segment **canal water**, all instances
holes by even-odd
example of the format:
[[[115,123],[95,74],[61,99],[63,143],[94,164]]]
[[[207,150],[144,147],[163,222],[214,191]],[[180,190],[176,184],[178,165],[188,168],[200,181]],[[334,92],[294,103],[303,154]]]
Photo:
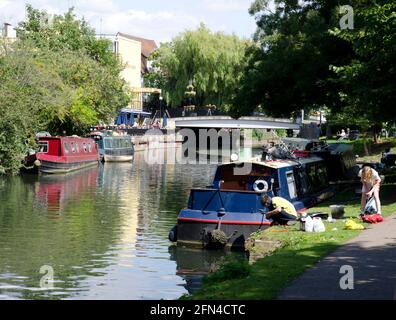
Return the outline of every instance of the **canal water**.
[[[28,175],[0,178],[0,299],[176,299],[182,295],[194,292],[199,287],[202,276],[219,264],[224,257],[224,252],[196,250],[175,247],[167,239],[169,230],[175,224],[178,211],[187,205],[190,188],[207,186],[211,181],[217,165],[179,164],[148,164],[143,153],[136,153],[134,163],[106,163],[68,175]],[[52,275],[55,282],[45,281]]]

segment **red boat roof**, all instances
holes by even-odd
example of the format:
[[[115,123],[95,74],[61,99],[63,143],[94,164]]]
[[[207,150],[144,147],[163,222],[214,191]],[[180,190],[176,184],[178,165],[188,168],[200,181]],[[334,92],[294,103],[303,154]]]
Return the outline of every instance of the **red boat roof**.
[[[87,141],[91,141],[94,139],[90,138],[86,138],[75,136],[52,136],[50,137],[40,137],[39,140],[53,140],[70,141]]]

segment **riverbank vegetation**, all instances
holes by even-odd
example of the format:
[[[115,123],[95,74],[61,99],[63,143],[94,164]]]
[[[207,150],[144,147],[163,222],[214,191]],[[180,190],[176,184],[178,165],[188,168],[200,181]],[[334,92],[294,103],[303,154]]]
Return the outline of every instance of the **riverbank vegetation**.
[[[354,140],[341,140],[343,141],[335,140],[327,140],[328,143],[336,143],[347,144],[352,145],[354,153],[359,156],[357,159],[360,162],[364,161],[371,162],[380,162],[383,152],[389,147],[392,153],[396,153],[396,138],[384,138],[380,140],[382,141],[376,143],[372,137],[367,138],[360,139]]]
[[[110,44],[108,40],[96,38],[94,30],[90,28],[84,20],[78,20],[71,9],[63,15],[57,15],[50,21],[46,12],[27,6],[27,18],[17,26],[17,40],[11,43],[5,39],[0,39],[0,73],[2,77],[0,85],[0,173],[16,173],[21,165],[21,160],[27,148],[23,141],[32,137],[39,131],[49,131],[53,134],[81,134],[91,125],[104,121],[115,115],[116,110],[126,105],[129,100],[124,81],[119,76],[122,65],[109,49]]]
[[[251,40],[241,39],[235,35],[228,35],[222,32],[213,32],[202,24],[198,29],[186,31],[173,38],[171,42],[163,43],[150,57],[154,71],[146,75],[145,80],[146,86],[158,87],[163,90],[168,106],[179,106],[185,103],[193,103],[199,106],[212,105],[226,112],[237,91],[243,70],[245,51]],[[190,102],[185,93],[191,80],[192,82],[194,93]]]
[[[273,10],[270,1],[255,0],[251,5],[250,12],[257,22],[258,27],[254,39],[254,43],[246,52],[246,65],[237,94],[230,110],[236,118],[258,110],[270,115],[288,117],[302,109],[308,111],[322,109],[328,110],[328,120],[341,121],[344,126],[358,125],[373,130],[375,138],[384,124],[388,125],[396,122],[396,109],[392,107],[396,96],[396,89],[394,84],[396,53],[394,49],[396,21],[394,17],[396,3],[384,0],[372,1],[349,1],[347,8],[342,1],[297,1],[291,0],[275,1],[276,6]]]
[[[360,211],[360,197],[354,195],[354,187],[349,190],[341,193],[334,198],[310,210],[310,212],[321,212],[330,213],[329,205],[336,203],[345,205],[345,218],[334,223],[325,222],[326,229],[325,233],[307,233],[299,230],[299,225],[288,227],[273,227],[255,235],[255,240],[274,241],[281,243],[280,248],[273,253],[258,260],[250,265],[239,256],[231,258],[222,265],[218,271],[207,276],[203,283],[203,287],[196,293],[190,296],[183,296],[182,299],[274,299],[285,286],[307,269],[311,267],[323,257],[335,250],[341,244],[358,235],[361,231],[344,229],[345,219],[349,218],[359,223],[357,217]],[[396,184],[385,184],[381,189],[382,211],[384,218],[396,212],[396,205],[394,197],[396,193]],[[252,251],[253,255],[261,253]]]

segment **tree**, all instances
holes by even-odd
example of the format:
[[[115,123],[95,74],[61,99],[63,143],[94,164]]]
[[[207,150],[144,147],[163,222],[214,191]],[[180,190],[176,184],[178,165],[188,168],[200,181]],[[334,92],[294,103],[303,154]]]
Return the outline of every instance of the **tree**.
[[[214,104],[221,108],[226,108],[235,94],[243,70],[244,60],[244,54],[248,41],[239,39],[236,35],[227,35],[220,32],[213,33],[202,24],[197,30],[184,32],[176,37],[170,42],[161,44],[160,48],[155,51],[150,58],[153,62],[154,72],[145,77],[147,85],[159,87],[164,91],[169,104],[175,106],[182,104],[187,85],[192,80],[196,96],[197,105]]]
[[[97,38],[95,34],[95,30],[91,28],[84,19],[78,20],[74,12],[74,8],[70,8],[67,12],[62,15],[54,15],[52,18],[46,11],[42,11],[35,9],[30,5],[26,5],[26,10],[27,16],[25,21],[19,23],[17,29],[17,37],[22,41],[30,41],[34,47],[41,49],[46,49],[52,51],[84,51],[89,57],[103,65],[115,67],[120,67],[119,62],[109,48],[111,44],[109,40],[104,38]]]
[[[379,0],[380,1],[367,1],[357,2],[354,8],[355,16],[355,28],[351,30],[341,30],[335,27],[332,32],[337,37],[350,43],[356,56],[345,65],[339,64],[332,67],[338,76],[338,82],[343,86],[340,95],[348,108],[354,116],[366,121],[373,128],[375,141],[377,141],[377,134],[385,122],[396,123],[396,110],[394,106],[396,99],[396,90],[395,86],[396,74],[396,32],[396,3],[392,2]]]
[[[0,89],[0,173],[16,173],[21,165],[21,161],[27,148],[23,142],[38,131],[45,130],[55,134],[62,133],[65,129],[68,134],[78,134],[85,133],[89,126],[96,124],[100,121],[107,122],[114,118],[116,111],[127,104],[130,100],[126,91],[125,82],[120,76],[122,66],[115,56],[109,51],[109,41],[95,38],[94,31],[90,29],[84,21],[76,20],[72,10],[62,16],[55,16],[53,23],[43,18],[47,16],[45,11],[38,11],[29,6],[27,20],[19,25],[17,34],[19,38],[12,44],[4,42],[0,46],[0,72],[1,76]]]
[[[233,104],[232,112],[235,117],[248,114],[257,109],[274,116],[290,116],[293,112],[303,109],[307,111],[325,106],[332,108],[340,108],[340,102],[338,95],[338,83],[330,80],[335,76],[334,71],[329,69],[329,65],[348,61],[353,53],[348,42],[329,33],[328,29],[335,26],[338,18],[336,12],[338,1],[329,1],[319,0],[313,1],[277,0],[275,12],[270,10],[269,1],[257,0],[251,5],[250,12],[257,20],[257,30],[255,36],[255,43],[247,52],[247,67],[242,78],[239,94]]]
[[[65,117],[54,118],[54,122],[49,124],[50,129],[55,130],[55,133],[64,130],[71,133],[81,133],[89,126],[100,121],[107,122],[114,117],[117,110],[128,104],[130,98],[127,92],[125,81],[121,79],[120,73],[124,67],[118,59],[109,49],[112,45],[108,39],[96,39],[95,32],[84,20],[78,20],[72,8],[63,15],[55,15],[51,20],[46,12],[37,10],[27,4],[27,17],[25,21],[20,23],[17,29],[17,35],[24,48],[28,47],[37,52],[37,58],[41,59],[42,63],[51,65],[59,74],[67,86],[71,87],[74,92],[69,102]]]

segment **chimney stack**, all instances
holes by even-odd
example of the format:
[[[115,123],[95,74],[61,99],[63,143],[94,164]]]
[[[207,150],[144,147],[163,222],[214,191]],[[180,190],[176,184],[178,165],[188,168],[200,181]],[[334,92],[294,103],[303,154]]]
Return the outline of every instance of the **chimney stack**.
[[[8,23],[4,23],[4,26],[2,32],[3,37],[8,38],[16,38],[16,31],[12,26],[12,25]]]

